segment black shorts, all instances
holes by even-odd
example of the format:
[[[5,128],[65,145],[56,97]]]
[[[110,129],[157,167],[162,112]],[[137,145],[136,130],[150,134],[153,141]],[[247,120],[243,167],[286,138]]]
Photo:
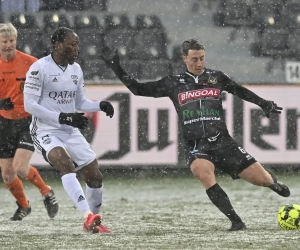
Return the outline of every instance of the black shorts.
[[[228,136],[221,136],[214,141],[209,141],[206,139],[191,141],[186,142],[186,151],[187,161],[190,166],[195,159],[205,159],[210,161],[214,164],[216,168],[230,175],[234,180],[239,178],[238,174],[255,162],[257,162],[255,158],[248,153],[240,146],[239,146],[231,136],[227,135]]]
[[[31,116],[22,119],[14,120],[7,119],[1,116],[0,117],[0,158],[13,158],[17,149],[19,148],[26,149],[30,151],[34,152],[34,147],[30,133],[29,128],[31,121]]]

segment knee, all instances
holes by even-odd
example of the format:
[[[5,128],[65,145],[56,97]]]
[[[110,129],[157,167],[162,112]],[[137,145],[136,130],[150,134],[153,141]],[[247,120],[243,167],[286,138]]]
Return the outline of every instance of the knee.
[[[29,167],[28,163],[24,164],[25,163],[14,163],[12,167],[14,169],[14,173],[15,171],[19,176],[23,178],[27,177],[27,176],[29,172]]]
[[[101,188],[102,186],[102,175],[101,177],[89,178],[86,180],[86,184],[91,188]]]
[[[200,180],[202,182],[210,178],[210,177],[214,177],[214,168],[213,164],[207,161],[195,160],[191,165],[191,170],[194,176]]]
[[[75,166],[72,160],[68,157],[62,157],[62,158],[51,162],[60,172],[63,175],[71,173],[76,173]]]
[[[54,147],[56,148],[51,149],[49,153],[48,154],[48,158],[49,162],[53,165],[60,171],[61,175],[63,175],[71,173],[76,173],[75,168],[75,166],[72,160],[69,155],[64,148],[58,147]]]
[[[60,172],[61,175],[63,175],[72,173],[76,173],[75,167],[73,163],[69,164],[63,165],[56,166],[58,165],[55,165]]]
[[[102,187],[103,177],[99,169],[97,167],[96,170],[87,172],[84,177],[84,179],[87,185],[91,188],[100,188]]]
[[[17,176],[17,175],[13,168],[7,169],[2,168],[2,172],[1,172],[3,180],[5,183],[9,183],[13,182],[13,181]]]

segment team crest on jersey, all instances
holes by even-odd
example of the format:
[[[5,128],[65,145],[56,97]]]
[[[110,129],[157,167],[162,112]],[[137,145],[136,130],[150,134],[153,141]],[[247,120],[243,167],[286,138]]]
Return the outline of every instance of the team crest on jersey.
[[[217,78],[211,75],[210,75],[208,80],[208,84],[216,84],[217,82]]]
[[[25,82],[21,82],[20,84],[20,88],[21,92],[24,92],[24,88]]]
[[[25,91],[24,90],[24,87],[26,78],[18,78],[17,76],[16,80],[17,82],[21,82],[20,83],[19,87],[21,92]]]
[[[184,84],[186,83],[184,78],[180,78],[179,81],[179,83]]]
[[[76,86],[78,83],[78,76],[76,75],[71,75],[72,80]]]

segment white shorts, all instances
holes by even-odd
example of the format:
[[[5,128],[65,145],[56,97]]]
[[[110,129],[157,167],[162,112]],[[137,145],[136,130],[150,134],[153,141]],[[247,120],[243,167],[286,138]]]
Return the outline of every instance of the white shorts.
[[[53,148],[57,147],[61,147],[65,149],[70,156],[74,163],[76,168],[74,169],[78,170],[92,162],[96,157],[96,155],[92,149],[90,145],[85,138],[78,129],[73,129],[72,131],[67,133],[65,132],[49,132],[45,131],[33,136],[32,137],[35,147],[38,153],[42,154],[45,160],[51,164],[48,158],[48,154]]]

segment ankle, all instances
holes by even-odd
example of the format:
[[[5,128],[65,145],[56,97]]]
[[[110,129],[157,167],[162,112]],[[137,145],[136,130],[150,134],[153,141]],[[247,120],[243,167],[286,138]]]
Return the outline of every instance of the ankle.
[[[236,218],[238,219],[231,220],[232,224],[237,224],[242,223],[244,222],[240,219],[242,218]]]
[[[84,213],[84,218],[86,219],[90,214],[93,215],[91,211],[88,211]]]

